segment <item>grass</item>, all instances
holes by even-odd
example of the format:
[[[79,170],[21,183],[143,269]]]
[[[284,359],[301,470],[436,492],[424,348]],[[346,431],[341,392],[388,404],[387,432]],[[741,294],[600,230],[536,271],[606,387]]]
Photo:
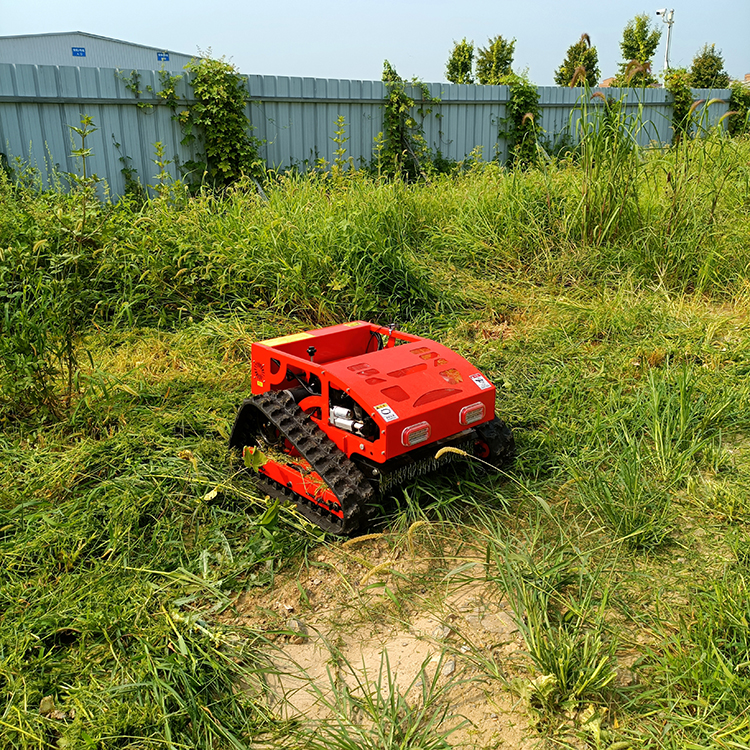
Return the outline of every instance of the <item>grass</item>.
[[[590,561],[566,539],[550,545],[541,533],[541,518],[537,517],[530,534],[523,541],[508,539],[503,529],[494,529],[490,534],[487,546],[488,578],[496,583],[512,607],[513,618],[523,638],[532,668],[530,678],[515,681],[516,689],[529,700],[534,707],[546,713],[557,710],[578,711],[591,702],[606,703],[609,688],[616,676],[613,657],[614,643],[605,643],[603,614],[606,607],[606,592],[596,591],[606,578],[606,570],[590,570]]]
[[[608,473],[596,467],[587,475],[580,474],[578,470],[574,470],[574,476],[579,485],[581,498],[586,507],[603,522],[611,528],[615,538],[636,549],[651,549],[659,546],[672,531],[671,498],[668,488],[651,478],[644,467],[643,448],[637,444],[633,446],[623,445],[621,453],[613,460],[614,466]]]
[[[455,685],[439,683],[443,660],[434,664],[424,663],[412,681],[404,687],[399,686],[396,674],[391,668],[387,652],[383,652],[376,675],[368,674],[366,667],[359,668],[341,657],[334,656],[337,665],[328,671],[328,684],[324,688],[311,682],[311,691],[316,699],[316,709],[324,714],[323,720],[306,722],[284,747],[343,750],[450,750],[448,739],[461,724],[461,719],[450,714],[450,691]]]
[[[0,727],[3,747],[244,747],[275,742],[290,729],[265,699],[269,630],[227,623],[249,593],[271,605],[284,580],[324,544],[340,549],[358,580],[341,579],[355,613],[338,628],[371,618],[407,620],[421,601],[439,600],[468,564],[463,548],[484,551],[486,580],[509,605],[524,643],[523,656],[506,661],[480,643],[472,643],[471,663],[486,680],[513,688],[540,717],[539,731],[549,742],[631,743],[660,748],[748,745],[747,619],[750,356],[749,141],[710,136],[664,151],[617,150],[607,163],[601,143],[542,168],[507,172],[492,166],[409,186],[352,173],[333,185],[319,177],[282,177],[266,187],[268,203],[242,188],[185,201],[89,206],[90,242],[72,241],[77,198],[12,184],[0,174],[0,554]],[[236,406],[249,392],[251,343],[262,338],[358,317],[387,321],[440,340],[475,362],[498,386],[498,411],[514,427],[519,457],[506,474],[482,475],[464,462],[408,485],[385,509],[382,530],[391,547],[381,560],[323,537],[287,508],[267,504],[231,461],[225,446]],[[340,693],[325,709],[337,720],[313,737],[317,725],[298,722],[294,740],[347,748],[350,735],[375,747],[450,747],[444,720],[452,699],[428,676],[405,693],[394,690],[387,663],[352,693]],[[59,343],[72,330],[77,364],[68,406],[67,362]],[[623,685],[625,658],[637,681]],[[353,709],[372,719],[354,725]]]

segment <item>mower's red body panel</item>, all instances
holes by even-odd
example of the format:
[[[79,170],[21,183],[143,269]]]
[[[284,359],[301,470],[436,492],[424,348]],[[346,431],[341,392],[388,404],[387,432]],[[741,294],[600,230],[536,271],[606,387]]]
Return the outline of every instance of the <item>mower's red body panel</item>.
[[[495,388],[477,369],[461,356],[435,341],[364,322],[358,321],[254,343],[252,347],[252,391],[255,395],[292,388],[300,378],[307,383],[316,382],[318,393],[304,397],[298,404],[348,457],[359,455],[377,463],[383,463],[413,450],[458,435],[494,418]],[[329,409],[342,393],[358,404],[375,423],[377,430],[364,437],[334,426]]]

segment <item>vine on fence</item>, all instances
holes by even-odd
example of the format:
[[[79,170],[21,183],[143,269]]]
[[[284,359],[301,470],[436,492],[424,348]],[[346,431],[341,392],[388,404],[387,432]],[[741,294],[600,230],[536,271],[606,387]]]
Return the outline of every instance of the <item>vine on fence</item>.
[[[538,88],[525,77],[510,73],[500,82],[510,87],[510,95],[506,110],[508,115],[501,121],[500,137],[506,138],[508,146],[508,164],[525,168],[534,164],[537,157],[537,138],[541,129],[539,124],[540,114]]]
[[[122,152],[122,147],[112,133],[112,141],[114,147],[120,155],[118,159],[122,166],[120,172],[124,179],[125,188],[124,195],[129,197],[140,205],[148,199],[148,195],[141,182],[136,168],[132,166],[132,157]]]
[[[177,83],[182,79],[182,75],[174,75],[163,69],[158,72],[160,83],[160,90],[156,92],[150,84],[145,86],[145,91],[153,93],[175,112],[179,102],[176,92]],[[139,100],[144,91],[141,87],[141,73],[137,70],[132,70],[129,75],[118,69],[116,69],[115,76],[124,83],[126,89],[132,93],[135,98]],[[136,105],[142,109],[153,109],[154,102],[143,102],[139,101]]]
[[[183,76],[181,75],[173,75],[165,70],[159,70],[158,74],[161,86],[159,91],[155,93],[175,114],[180,102],[176,92],[177,85]],[[150,87],[146,87],[150,90]]]
[[[245,112],[247,93],[243,80],[236,68],[226,61],[205,58],[191,61],[186,67],[192,75],[191,85],[197,101],[177,116],[186,136],[182,143],[192,141],[198,132],[202,137],[202,142],[205,152],[203,162],[191,162],[185,165],[186,170],[197,174],[199,183],[204,176],[212,187],[223,188],[234,182],[244,174],[255,178],[263,176],[263,164],[258,155],[260,141],[249,134],[250,124]]]
[[[129,75],[118,69],[115,71],[115,76],[124,83],[126,89],[132,93],[137,100],[139,100],[143,92],[141,88],[141,74],[136,70],[132,70]],[[149,103],[137,101],[136,106],[140,109],[150,109],[153,105]]]
[[[198,140],[204,151],[199,160],[189,161],[179,167],[184,175],[191,176],[193,185],[199,185],[206,181],[213,187],[222,188],[234,182],[243,174],[256,178],[262,176],[264,167],[258,155],[259,141],[248,133],[251,127],[244,110],[247,99],[247,93],[241,76],[234,66],[223,60],[204,58],[190,61],[186,68],[193,75],[190,82],[196,100],[193,104],[181,101],[177,93],[177,85],[183,77],[164,70],[158,72],[160,86],[157,92],[148,84],[144,89],[157,97],[156,102],[137,101],[138,108],[151,108],[162,103],[170,108],[183,133],[183,145]],[[117,70],[116,75],[138,100],[143,93],[140,74],[136,69],[127,74]],[[122,170],[128,188],[135,193],[140,185],[136,170],[130,165],[128,157],[121,156]],[[157,153],[156,165],[173,163],[176,159],[164,160],[163,146],[159,143],[162,153]],[[164,183],[161,179],[159,185],[163,187]]]
[[[382,79],[386,86],[387,92],[384,109],[384,130],[382,139],[376,139],[376,148],[378,172],[393,176],[403,176],[406,180],[428,179],[427,174],[432,168],[432,154],[424,136],[422,125],[410,114],[418,102],[406,93],[406,83],[398,74],[391,64],[385,60]],[[419,90],[421,97],[416,114],[422,119],[433,111],[429,106],[440,101],[431,96],[427,87],[424,83],[412,79],[411,85]]]
[[[690,81],[690,72],[683,68],[671,69],[665,77],[665,87],[673,96],[672,115],[672,126],[674,133],[673,141],[675,145],[689,135],[693,102]]]

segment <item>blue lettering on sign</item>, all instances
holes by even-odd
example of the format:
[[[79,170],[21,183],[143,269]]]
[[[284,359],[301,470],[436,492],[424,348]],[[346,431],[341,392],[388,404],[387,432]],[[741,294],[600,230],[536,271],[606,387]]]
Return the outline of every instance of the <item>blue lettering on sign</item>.
[[[86,51],[84,47],[72,47],[72,56],[81,57],[86,57]]]
[[[157,55],[157,60],[161,62],[165,62],[170,60],[168,52],[158,52]]]

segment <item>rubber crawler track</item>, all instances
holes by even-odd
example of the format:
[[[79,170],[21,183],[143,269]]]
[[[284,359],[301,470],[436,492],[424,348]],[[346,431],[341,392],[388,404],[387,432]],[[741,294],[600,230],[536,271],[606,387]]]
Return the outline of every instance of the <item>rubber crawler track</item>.
[[[357,529],[364,519],[368,508],[374,498],[373,488],[361,472],[299,407],[287,391],[265,393],[246,400],[237,416],[229,446],[241,449],[246,445],[251,445],[256,437],[259,420],[269,422],[291,443],[336,496],[340,503],[344,517],[343,521],[307,497],[296,492],[268,477],[258,474],[256,479],[260,488],[273,497],[295,501],[299,513],[326,530],[338,534],[347,534]]]

